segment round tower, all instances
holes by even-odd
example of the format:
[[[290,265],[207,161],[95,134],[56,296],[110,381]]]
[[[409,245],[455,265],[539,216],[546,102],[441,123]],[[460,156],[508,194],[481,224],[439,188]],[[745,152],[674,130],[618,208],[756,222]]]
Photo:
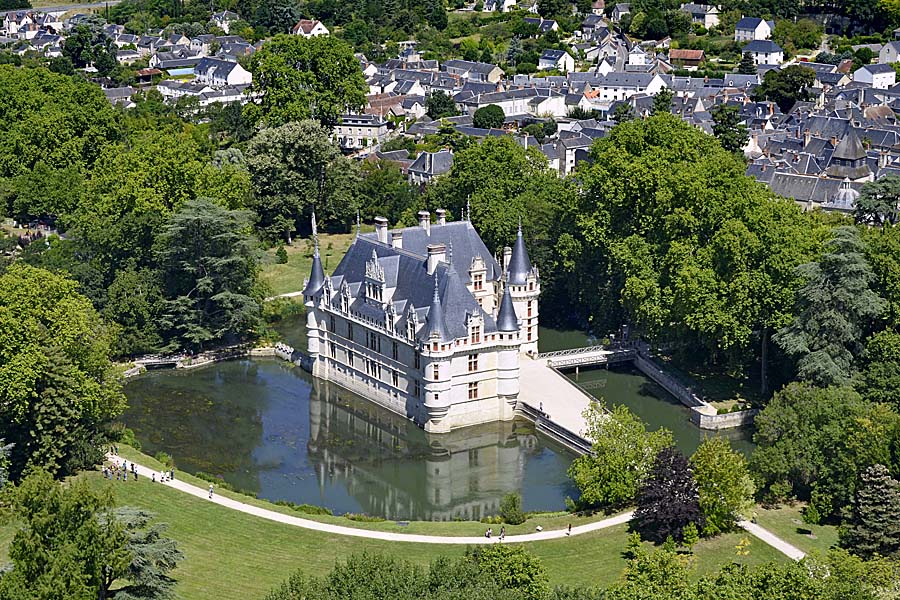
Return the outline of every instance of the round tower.
[[[500,403],[500,419],[509,421],[513,418],[520,387],[519,382],[519,365],[520,327],[509,288],[507,285],[503,293],[497,317],[498,340],[497,365],[497,392]]]
[[[435,273],[433,299],[426,318],[426,324],[420,337],[420,346],[424,369],[424,405],[426,412],[425,431],[432,433],[444,433],[450,431],[450,425],[447,419],[451,404],[451,367],[452,345],[444,317],[438,282],[438,278]]]
[[[311,272],[303,291],[304,303],[307,310],[307,328],[308,344],[307,351],[312,363],[311,370],[314,375],[318,375],[320,368],[319,362],[321,329],[318,322],[316,306],[325,282],[325,276],[319,253],[317,230],[314,212],[312,218],[312,230],[315,247]]]
[[[531,264],[525,245],[520,222],[516,240],[508,260],[505,260],[504,271],[504,276],[506,287],[510,294],[515,313],[519,319],[520,343],[520,351],[528,353],[538,353],[538,323],[539,319],[538,300],[540,293],[540,281],[537,268]]]

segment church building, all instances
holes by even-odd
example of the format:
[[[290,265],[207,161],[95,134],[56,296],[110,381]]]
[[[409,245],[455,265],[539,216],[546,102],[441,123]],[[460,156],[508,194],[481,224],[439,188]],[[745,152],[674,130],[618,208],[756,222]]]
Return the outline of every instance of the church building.
[[[325,276],[319,254],[315,219],[312,226],[316,242],[311,273],[303,291],[307,312],[308,348],[313,375],[345,388],[410,419],[429,432],[439,433],[462,427],[513,418],[519,391],[519,354],[538,352],[538,298],[541,286],[538,271],[529,260],[520,226],[513,248],[504,248],[500,261],[491,254],[469,220],[446,222],[445,210],[437,210],[434,224],[428,211],[418,212],[419,226],[389,231],[386,218],[376,217],[376,232],[358,235],[332,275]]]

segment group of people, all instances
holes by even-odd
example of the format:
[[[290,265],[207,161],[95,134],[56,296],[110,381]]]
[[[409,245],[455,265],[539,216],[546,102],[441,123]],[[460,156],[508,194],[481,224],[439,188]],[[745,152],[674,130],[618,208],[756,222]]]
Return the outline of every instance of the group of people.
[[[169,471],[161,470],[159,476],[159,481],[162,482],[170,481],[174,480],[174,468],[172,467]],[[153,473],[151,481],[156,482],[157,481],[156,477],[156,473]]]
[[[104,478],[110,480],[114,479],[118,481],[127,481],[129,476],[129,467],[127,461],[123,460],[121,464],[119,462],[117,458],[110,466],[103,465],[103,474]],[[136,465],[132,462],[130,466],[130,472],[134,481],[138,481],[138,475]]]
[[[505,527],[502,526],[500,530],[499,537],[500,541],[503,541],[505,538]],[[492,528],[488,528],[486,532],[485,531],[485,536],[486,538],[490,538],[493,536],[493,532]]]

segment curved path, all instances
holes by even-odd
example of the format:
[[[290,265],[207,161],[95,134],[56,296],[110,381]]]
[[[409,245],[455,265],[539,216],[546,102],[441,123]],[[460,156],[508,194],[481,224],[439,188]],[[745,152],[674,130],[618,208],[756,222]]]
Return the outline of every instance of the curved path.
[[[394,542],[412,542],[416,543],[468,545],[498,543],[499,537],[486,538],[482,536],[446,536],[396,533],[364,529],[320,522],[277,512],[224,497],[214,492],[210,500],[208,489],[204,489],[177,479],[157,484],[168,486],[198,498],[241,512],[284,524],[327,533]],[[795,560],[799,560],[805,556],[803,552],[759,526],[743,520],[739,525],[751,534]],[[599,521],[572,527],[571,537],[623,524],[631,520],[634,512],[628,511]],[[554,529],[532,533],[506,536],[505,541],[511,543],[533,542],[570,537],[566,529]],[[149,478],[158,472],[142,465],[134,463],[140,476]],[[122,460],[119,456],[108,456],[108,461],[115,462]],[[132,461],[128,461],[130,470]]]

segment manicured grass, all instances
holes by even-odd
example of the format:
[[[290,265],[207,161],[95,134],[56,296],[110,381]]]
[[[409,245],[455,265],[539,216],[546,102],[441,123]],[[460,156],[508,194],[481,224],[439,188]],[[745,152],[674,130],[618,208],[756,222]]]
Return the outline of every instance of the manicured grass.
[[[313,243],[311,238],[297,238],[292,245],[285,247],[288,255],[288,262],[284,264],[275,263],[275,255],[276,249],[271,249],[266,252],[262,268],[261,279],[270,286],[273,296],[302,290],[305,279],[309,277],[312,262],[313,250]],[[331,273],[340,261],[355,237],[355,232],[344,234],[320,234],[319,238],[321,259],[326,273]]]
[[[757,521],[759,525],[767,529],[798,548],[808,553],[817,552],[823,554],[830,548],[837,544],[838,536],[837,527],[830,525],[809,525],[803,522],[802,518],[803,504],[799,504],[792,506],[785,506],[774,509],[766,510],[761,508],[757,510]],[[816,537],[810,537],[810,533]]]
[[[460,557],[466,549],[459,546],[384,542],[326,534],[272,522],[206,502],[165,486],[151,483],[145,478],[135,482],[109,484],[94,472],[85,475],[98,485],[112,485],[118,504],[141,507],[155,512],[158,521],[169,524],[169,535],[177,540],[186,557],[177,570],[178,592],[185,600],[258,598],[298,567],[309,575],[323,575],[331,569],[335,562],[355,553],[382,553],[423,565],[440,556]],[[626,562],[621,554],[626,542],[627,526],[620,526],[580,536],[529,544],[527,548],[541,559],[547,570],[552,584],[608,586],[619,577]],[[695,550],[696,577],[737,559],[734,549],[741,535],[732,534],[698,544]],[[752,540],[750,555],[739,560],[748,564],[786,559],[760,542]]]
[[[459,557],[466,551],[462,546],[384,542],[328,534],[276,523],[213,504],[143,478],[136,482],[107,482],[96,471],[82,474],[97,486],[111,486],[118,504],[140,507],[153,512],[158,522],[169,524],[168,535],[176,540],[185,557],[174,574],[178,582],[177,593],[185,600],[260,598],[297,568],[310,575],[324,575],[337,562],[356,552],[382,553],[423,565],[440,556]],[[580,536],[527,544],[527,548],[541,559],[553,584],[607,586],[620,576],[625,565],[622,555],[628,532],[624,525]],[[786,558],[751,537],[750,556],[736,557],[735,547],[744,534],[730,534],[698,543],[694,555],[695,577],[714,571],[724,564],[734,561],[752,565]],[[469,527],[458,523],[421,523],[417,530],[440,534],[445,527]],[[0,561],[5,559],[5,550],[14,531],[14,526],[0,527]],[[175,476],[187,481],[195,479],[177,472]],[[154,467],[152,459],[141,457],[141,462]],[[120,448],[124,457],[134,452]]]

